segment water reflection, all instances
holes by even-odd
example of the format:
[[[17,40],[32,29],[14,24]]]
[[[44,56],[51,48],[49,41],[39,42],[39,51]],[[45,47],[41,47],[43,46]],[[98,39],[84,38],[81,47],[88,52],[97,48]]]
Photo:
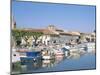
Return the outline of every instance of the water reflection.
[[[35,62],[28,62],[23,65],[21,64],[22,71],[26,71],[24,70],[28,71],[35,70],[39,69],[42,65],[42,60],[39,60]]]
[[[39,60],[35,62],[28,62],[23,65],[21,64],[22,67],[26,65],[27,66],[23,68],[27,68],[27,70],[34,70],[32,69],[36,70],[42,68],[46,68],[44,67],[49,68],[53,67],[63,60],[64,57],[63,56],[61,57],[56,57],[55,59],[47,60]]]
[[[82,56],[81,55],[77,53],[78,54],[75,53],[66,58],[71,59],[78,59]]]
[[[62,61],[63,59],[64,61],[64,56],[59,56],[61,57],[55,57],[55,59],[47,60],[40,60],[33,62],[28,62],[24,64],[21,64],[21,71],[22,73],[29,72],[37,72],[38,70],[42,70],[47,68],[48,69],[52,68]]]
[[[57,71],[70,70],[85,69],[94,69],[95,67],[95,54],[86,54],[82,56],[78,54],[74,54],[72,55],[71,55],[68,57],[67,58],[63,56],[55,56],[55,59],[49,60],[39,60],[35,62],[29,62],[23,65],[24,64],[20,64],[21,68],[19,72],[22,73],[29,73],[40,72],[53,71]]]
[[[54,65],[55,61],[54,59],[52,60],[42,60],[42,67],[48,67],[49,68],[54,66],[55,64]]]
[[[64,61],[64,56],[55,56],[55,64],[57,64],[61,62],[63,59]]]

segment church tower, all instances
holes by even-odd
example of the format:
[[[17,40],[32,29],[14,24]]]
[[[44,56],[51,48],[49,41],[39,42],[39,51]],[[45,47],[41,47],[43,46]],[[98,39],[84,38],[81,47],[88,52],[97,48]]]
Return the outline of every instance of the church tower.
[[[52,30],[56,30],[56,27],[53,25],[49,25],[47,28],[47,29]]]
[[[16,28],[16,23],[13,16],[12,15],[12,19],[11,28],[14,29]]]

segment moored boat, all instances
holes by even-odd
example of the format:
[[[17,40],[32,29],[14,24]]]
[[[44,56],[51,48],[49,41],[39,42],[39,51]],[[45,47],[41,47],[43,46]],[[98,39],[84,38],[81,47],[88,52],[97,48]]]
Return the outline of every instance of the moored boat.
[[[17,53],[15,48],[12,48],[12,63],[19,62],[20,60],[20,56],[19,52],[18,51]]]
[[[61,50],[63,50],[65,56],[69,56],[70,54],[70,49],[68,49],[65,47],[61,48]]]
[[[91,42],[92,43],[86,43],[87,47],[88,54],[89,53],[94,52],[95,54],[95,43]]]
[[[55,52],[55,57],[60,57],[64,56],[64,52],[60,49],[56,50],[55,51],[54,54]]]
[[[12,52],[12,63],[19,62],[20,60],[20,54],[17,52]]]
[[[26,64],[31,62],[35,62],[39,60],[41,60],[42,56],[41,57],[41,52],[37,51],[34,51],[30,52],[26,52],[26,58],[25,56],[23,57],[24,56],[20,57],[21,61],[21,64]]]
[[[46,60],[51,59],[55,58],[54,57],[52,50],[45,49],[41,51],[42,53],[42,59]]]
[[[46,60],[51,59],[51,56],[47,55],[48,56],[44,55],[46,56],[42,56],[42,59],[48,59]]]

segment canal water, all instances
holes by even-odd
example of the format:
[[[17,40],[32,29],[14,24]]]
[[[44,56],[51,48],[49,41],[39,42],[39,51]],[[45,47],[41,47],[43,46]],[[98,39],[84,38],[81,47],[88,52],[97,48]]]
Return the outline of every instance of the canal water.
[[[60,71],[69,71],[78,70],[82,70],[95,69],[96,67],[96,58],[95,54],[85,54],[85,55],[73,57],[68,58],[58,57],[54,60],[41,60],[37,62],[32,63],[28,63],[25,65],[20,65],[20,69],[19,69],[15,71],[12,72],[17,73],[32,73],[45,72]],[[16,67],[14,68],[13,69],[13,70],[17,68]]]

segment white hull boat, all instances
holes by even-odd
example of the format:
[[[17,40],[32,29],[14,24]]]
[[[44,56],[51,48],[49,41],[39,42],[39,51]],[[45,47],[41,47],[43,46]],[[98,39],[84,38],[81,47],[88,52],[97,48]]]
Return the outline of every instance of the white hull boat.
[[[87,43],[87,49],[88,53],[95,52],[95,43]]]
[[[64,55],[63,51],[59,50],[56,50],[55,52],[55,56],[63,56]]]
[[[49,56],[42,56],[42,59],[47,59],[47,60],[52,58],[50,57],[52,56],[47,55]]]
[[[12,51],[12,63],[19,62],[20,60],[20,54],[18,52]]]

